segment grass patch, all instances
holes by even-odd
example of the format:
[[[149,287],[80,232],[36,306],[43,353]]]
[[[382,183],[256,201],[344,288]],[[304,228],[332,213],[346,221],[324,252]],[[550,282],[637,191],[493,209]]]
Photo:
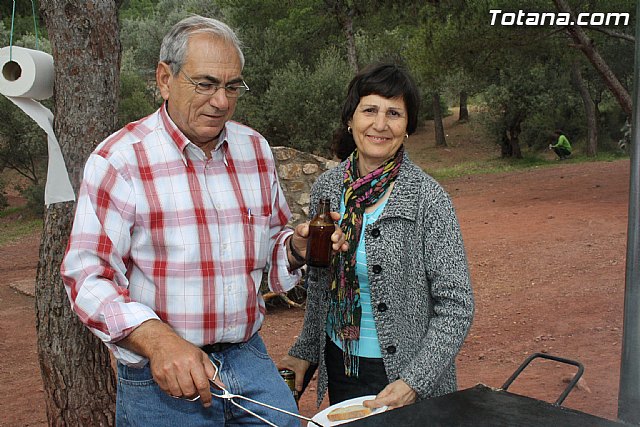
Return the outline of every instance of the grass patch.
[[[487,160],[463,162],[449,167],[431,169],[427,172],[437,180],[448,180],[473,175],[501,173],[511,172],[536,168],[557,166],[559,164],[610,161],[614,161],[622,159],[629,159],[628,155],[618,153],[607,152],[601,153],[594,157],[588,157],[579,155],[571,158],[561,163],[556,160],[549,160],[533,155],[526,155],[521,159],[510,159],[496,158]]]
[[[0,211],[0,247],[19,240],[25,237],[41,231],[43,226],[43,222],[42,218],[35,217],[26,212],[24,208],[19,208],[13,207]]]
[[[539,158],[533,157],[527,157],[522,159],[505,159],[499,158],[480,161],[473,161],[461,163],[453,166],[432,170],[428,171],[436,180],[447,180],[472,175],[502,173],[554,165],[555,163]]]

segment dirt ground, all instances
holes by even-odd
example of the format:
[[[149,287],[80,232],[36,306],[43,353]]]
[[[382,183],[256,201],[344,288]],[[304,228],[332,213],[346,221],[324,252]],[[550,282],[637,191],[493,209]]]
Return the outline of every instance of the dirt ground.
[[[457,359],[460,389],[468,388],[480,383],[499,388],[527,356],[539,352],[575,360],[584,364],[585,372],[580,382],[564,402],[564,406],[609,419],[616,419],[621,347],[628,195],[629,160],[589,163],[556,162],[552,166],[523,172],[466,177],[442,182],[452,197],[460,220],[468,256],[476,302],[476,312],[473,326]],[[33,286],[40,237],[35,235],[0,248],[0,426],[46,426],[46,416],[35,342],[34,298],[28,294]],[[409,139],[408,148],[411,156],[428,170],[441,162],[455,162],[459,158],[496,156],[497,148],[477,146],[463,134],[472,125],[455,125],[450,118],[446,127],[452,142],[449,148],[435,148],[427,136]],[[531,364],[508,390],[513,392],[552,402],[558,397],[574,373],[576,368],[555,362],[540,360]],[[304,311],[296,308],[272,307],[261,332],[273,358],[278,361],[285,353],[299,331]],[[301,413],[311,417],[315,412],[315,386],[313,382],[301,400]]]

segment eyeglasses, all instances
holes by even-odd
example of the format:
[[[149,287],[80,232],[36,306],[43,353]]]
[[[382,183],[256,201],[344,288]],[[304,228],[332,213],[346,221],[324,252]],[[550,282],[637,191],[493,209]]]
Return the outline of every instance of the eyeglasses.
[[[241,97],[245,93],[250,90],[247,84],[243,80],[239,83],[230,84],[223,86],[208,82],[196,82],[189,77],[185,72],[181,70],[182,73],[185,77],[194,87],[196,93],[209,96],[214,95],[219,89],[224,88],[226,96],[229,98],[236,98]]]

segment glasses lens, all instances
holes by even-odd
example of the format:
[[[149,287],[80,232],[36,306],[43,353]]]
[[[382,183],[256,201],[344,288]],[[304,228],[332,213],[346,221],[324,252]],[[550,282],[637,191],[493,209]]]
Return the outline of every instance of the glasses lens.
[[[247,87],[244,85],[241,85],[237,86],[225,86],[226,97],[235,98],[242,96],[247,90]]]

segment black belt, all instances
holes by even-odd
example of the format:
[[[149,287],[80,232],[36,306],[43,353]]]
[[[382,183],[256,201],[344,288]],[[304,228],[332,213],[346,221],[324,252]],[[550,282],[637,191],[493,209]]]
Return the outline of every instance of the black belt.
[[[207,354],[219,352],[223,351],[231,347],[240,344],[238,343],[216,343],[212,344],[208,344],[201,347],[200,348]]]

